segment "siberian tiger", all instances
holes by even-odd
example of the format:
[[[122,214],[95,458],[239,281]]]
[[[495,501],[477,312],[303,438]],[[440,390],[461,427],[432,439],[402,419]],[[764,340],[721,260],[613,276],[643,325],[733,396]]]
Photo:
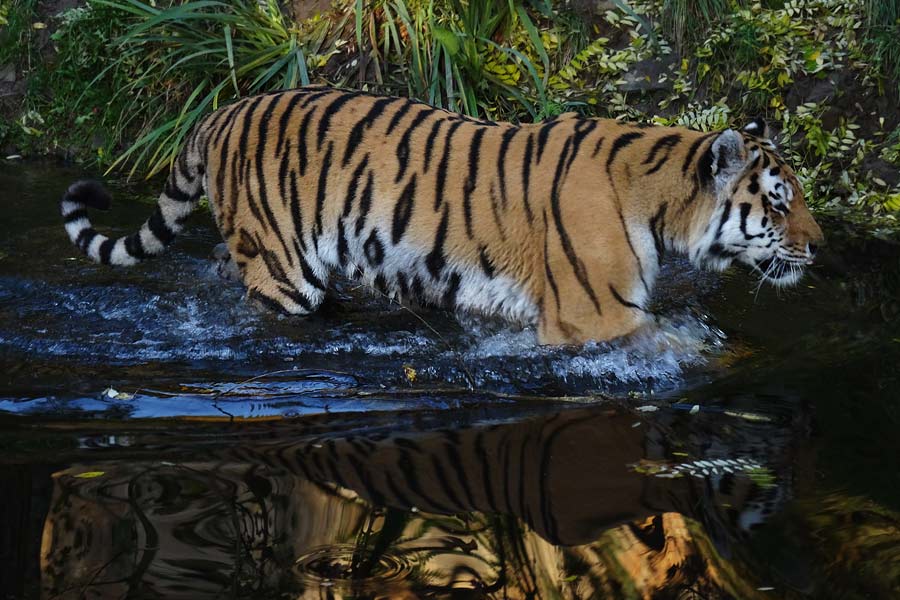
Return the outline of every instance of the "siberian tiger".
[[[129,266],[164,251],[205,192],[227,247],[224,264],[234,264],[251,298],[284,313],[306,315],[321,305],[331,272],[338,271],[405,300],[497,315],[537,327],[540,343],[551,344],[605,340],[631,333],[652,319],[647,309],[662,255],[667,249],[688,255],[695,264],[723,270],[737,259],[777,286],[796,283],[824,237],[804,202],[798,179],[777,153],[760,119],[740,130],[704,133],[678,128],[644,127],[565,114],[540,123],[519,125],[476,120],[404,98],[314,87],[249,97],[208,115],[193,131],[172,168],[155,211],[138,232],[114,240],[96,232],[88,219],[86,207],[108,209],[111,198],[97,182],[78,181],[67,190],[60,205],[68,236],[93,261]]]

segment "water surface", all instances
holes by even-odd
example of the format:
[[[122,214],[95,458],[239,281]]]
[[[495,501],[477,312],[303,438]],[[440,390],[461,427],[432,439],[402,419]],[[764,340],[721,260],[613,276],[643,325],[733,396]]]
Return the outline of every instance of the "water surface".
[[[550,350],[536,347],[534,332],[475,317],[402,307],[342,281],[318,314],[307,318],[276,317],[244,301],[241,287],[218,280],[208,256],[219,239],[207,214],[199,212],[165,257],[127,270],[98,266],[79,258],[60,225],[56,201],[78,171],[54,166],[0,164],[5,215],[0,226],[0,476],[5,484],[0,513],[11,526],[0,538],[0,588],[14,598],[340,598],[756,598],[888,598],[900,596],[900,380],[900,247],[895,240],[860,237],[838,222],[825,223],[830,242],[820,262],[796,289],[776,292],[738,269],[722,275],[696,272],[677,258],[666,262],[655,306],[662,317],[658,330],[627,342]],[[156,191],[151,185],[117,185],[115,210],[95,217],[99,229],[125,234],[150,213]]]

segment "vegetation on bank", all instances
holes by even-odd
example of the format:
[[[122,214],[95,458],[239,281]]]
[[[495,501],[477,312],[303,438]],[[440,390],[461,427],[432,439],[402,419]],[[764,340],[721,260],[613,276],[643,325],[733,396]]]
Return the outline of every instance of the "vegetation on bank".
[[[854,207],[853,214],[893,218],[900,213],[900,0],[615,0],[608,2],[529,0],[336,0],[320,15],[295,14],[276,0],[190,1],[90,0],[75,8],[42,15],[37,0],[0,0],[0,87],[0,105],[0,148],[30,154],[58,153],[135,174],[151,175],[167,168],[193,123],[215,107],[255,92],[318,83],[417,97],[430,103],[480,117],[528,122],[572,110],[588,115],[688,126],[708,130],[736,125],[761,114],[772,124],[781,147],[799,172],[814,206],[821,210]]]

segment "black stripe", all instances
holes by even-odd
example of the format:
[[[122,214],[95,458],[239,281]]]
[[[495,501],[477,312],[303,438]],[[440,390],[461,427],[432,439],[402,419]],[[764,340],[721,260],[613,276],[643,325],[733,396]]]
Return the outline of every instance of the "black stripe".
[[[609,183],[613,193],[613,199],[628,246],[637,263],[640,278],[645,289],[649,293],[650,289],[645,278],[642,263],[634,247],[624,216],[619,196],[615,186],[615,180],[611,174],[613,160],[621,150],[646,134],[639,132],[630,132],[620,135],[613,143],[606,164],[606,169]]]
[[[225,237],[233,233],[233,223],[235,200],[236,196],[235,171],[236,166],[232,164],[231,169],[228,168],[229,156],[228,152],[231,148],[231,138],[236,121],[236,119],[231,119],[232,116],[236,117],[249,103],[241,105],[240,109],[233,110],[229,116],[230,120],[224,140],[220,150],[219,167],[216,174],[217,188],[222,197],[223,208],[227,199],[225,193],[225,174],[230,171],[231,175],[231,188],[232,196],[228,211],[222,210],[222,232]]]
[[[321,291],[325,291],[326,288],[324,283],[316,276],[302,254],[298,255],[302,275],[305,281],[314,287]]]
[[[712,184],[714,176],[713,171],[713,144],[711,144],[703,153],[697,162],[697,169],[696,174],[697,178],[704,187],[708,187]]]
[[[493,278],[495,274],[495,268],[488,254],[486,246],[481,246],[480,251],[480,256],[479,256],[482,269],[488,278]]]
[[[217,127],[212,140],[211,140],[214,145],[218,145],[223,136],[230,132],[233,128],[235,119],[238,113],[240,113],[242,109],[246,107],[246,103],[238,103],[230,107],[221,109],[216,112],[228,114],[220,126]]]
[[[667,209],[668,203],[663,202],[657,212],[649,221],[649,227],[653,238],[659,264],[661,263],[665,250],[665,240],[664,236],[665,220],[665,216]]]
[[[643,307],[639,305],[624,299],[621,295],[612,284],[609,284],[609,289],[615,300],[624,306],[642,311],[644,311]]]
[[[317,142],[316,147],[317,151],[321,151],[322,146],[331,121],[334,115],[348,102],[356,98],[361,94],[345,91],[341,91],[337,98],[326,107],[321,118],[318,123],[317,136]]]
[[[299,106],[299,108],[303,109],[312,104],[317,100],[327,95],[334,93],[339,93],[339,91],[331,89],[325,89],[320,91],[316,91],[306,92],[303,102]]]
[[[715,239],[719,239],[721,235],[723,228],[725,224],[729,218],[732,207],[732,200],[726,200],[724,204],[723,212],[722,212],[715,236]]]
[[[287,314],[287,312],[282,304],[255,288],[251,288],[248,292],[248,296],[252,299],[258,301],[272,311],[282,314]]]
[[[573,136],[573,148],[568,161],[565,167],[566,172],[568,172],[577,156],[582,143],[586,138],[597,126],[597,121],[593,120],[580,120],[575,127],[575,132]]]
[[[441,305],[451,311],[456,305],[457,297],[461,282],[461,275],[457,272],[453,272],[449,277],[447,289],[441,301]]]
[[[385,135],[386,136],[390,135],[393,130],[412,107],[417,105],[417,103],[405,100],[402,107],[396,111],[388,125]]]
[[[264,265],[274,281],[290,286],[291,284],[288,278],[287,273],[274,251],[262,247],[262,241],[257,235],[257,246],[261,248],[261,255]]]
[[[322,213],[326,197],[327,185],[327,179],[330,174],[333,148],[334,142],[330,141],[323,161],[319,168],[319,174],[316,199],[315,222],[315,229],[316,235],[320,235],[323,229],[322,222]]]
[[[235,154],[235,161],[238,157],[242,158],[247,156],[247,148],[250,130],[252,123],[254,113],[263,99],[263,97],[261,96],[250,102],[246,115],[244,116],[243,125],[239,139],[238,148]]]
[[[364,253],[370,265],[374,267],[377,267],[381,265],[384,259],[385,254],[383,245],[377,234],[377,230],[373,228],[363,247]]]
[[[359,211],[355,227],[355,236],[359,236],[366,222],[368,213],[370,209],[373,195],[373,173],[370,169],[368,173],[366,186],[364,187],[362,195],[360,198]]]
[[[400,290],[401,297],[407,299],[410,297],[408,284],[406,276],[403,272],[396,272],[397,283]]]
[[[345,200],[344,208],[342,213],[343,217],[348,217],[352,211],[352,207],[358,191],[360,181],[368,165],[369,158],[369,154],[366,154],[353,173],[348,188]]]
[[[255,238],[249,234],[247,230],[241,228],[239,234],[239,240],[236,248],[236,252],[250,259],[257,257],[260,253],[260,249]]]
[[[434,111],[425,109],[419,112],[408,128],[405,131],[396,149],[396,154],[399,165],[399,169],[394,182],[399,182],[407,170],[410,153],[410,140],[413,133],[421,124],[427,116],[428,116]]]
[[[654,143],[649,154],[641,164],[645,165],[649,164],[655,160],[657,154],[664,149],[670,149],[682,139],[680,134],[671,134],[660,138]]]
[[[425,301],[425,295],[424,286],[419,276],[415,275],[412,282],[411,291],[411,296],[416,299],[421,301]]]
[[[402,192],[394,208],[392,227],[392,241],[394,245],[398,244],[405,232],[409,224],[415,204],[416,175],[414,174]]]
[[[253,193],[251,184],[250,183],[250,173],[251,165],[253,161],[248,159],[244,164],[246,168],[246,184],[243,189],[247,202],[252,214],[262,227],[263,231],[268,232],[269,226],[266,221]],[[260,185],[260,189],[262,189],[263,185]]]
[[[175,239],[175,234],[165,221],[160,207],[158,205],[147,222],[148,227],[155,237],[164,245],[168,245]]]
[[[291,168],[290,175],[289,193],[290,195],[290,207],[292,218],[292,228],[298,238],[303,251],[306,251],[306,243],[303,234],[303,221],[298,188],[297,172]]]
[[[295,92],[288,103],[280,117],[279,121],[277,142],[276,143],[276,156],[281,154],[283,149],[285,134],[288,128],[288,123],[297,105],[305,96],[301,93]],[[284,149],[284,153],[290,150]]]
[[[563,168],[571,148],[572,142],[571,138],[566,140],[562,153],[558,162],[551,192],[551,206],[555,227],[567,259],[570,264],[579,283],[591,301],[598,314],[602,314],[599,302],[587,275],[587,271],[582,261],[577,255],[562,221],[560,205],[560,187],[562,183]]]
[[[76,238],[75,243],[84,253],[87,253],[90,246],[93,240],[99,233],[91,227],[81,230]]]
[[[347,255],[349,254],[350,250],[347,245],[347,235],[344,231],[344,223],[343,219],[338,219],[338,262],[342,267],[347,265]]]
[[[749,234],[747,230],[747,218],[753,206],[749,203],[740,203],[740,229],[744,236],[745,240],[752,240],[752,239],[764,237],[765,233],[753,234]]]
[[[649,156],[641,163],[647,165],[654,161],[657,155],[661,150],[665,149],[665,154],[660,158],[656,164],[647,171],[644,175],[650,175],[658,171],[669,159],[673,147],[681,141],[682,137],[680,134],[673,134],[659,138],[652,147]]]
[[[194,201],[199,195],[199,193],[194,195],[187,193],[180,189],[175,181],[176,176],[174,169],[165,183],[164,194],[170,199],[179,202],[186,203]]]
[[[550,132],[553,128],[560,124],[560,121],[553,120],[541,126],[538,136],[537,145],[537,155],[536,162],[540,163]]]
[[[448,460],[448,464],[453,468],[458,483],[465,494],[467,502],[465,508],[469,510],[473,510],[477,508],[472,492],[472,487],[468,482],[469,480],[463,466],[465,464],[463,459],[458,450],[458,440],[451,437],[444,444],[444,452]],[[454,432],[448,432],[449,435]]]
[[[439,163],[436,181],[435,196],[435,210],[439,209],[443,200],[451,149],[450,148],[452,137],[463,121],[455,121],[449,128],[444,143],[443,153]]]
[[[434,123],[431,130],[426,138],[424,164],[423,169],[423,173],[427,173],[429,168],[435,142],[438,132],[445,120],[438,118]]]
[[[548,253],[548,244],[549,232],[545,230],[545,243],[544,266],[547,279],[553,293],[557,309],[558,312],[561,307],[559,292],[556,282],[549,264]],[[546,223],[546,215],[545,217],[545,225]]]
[[[596,143],[593,151],[591,157],[595,158],[600,151],[602,147],[605,140],[605,137],[601,137]]]
[[[509,146],[515,134],[519,131],[519,127],[510,127],[503,133],[500,147],[497,159],[497,167],[500,189],[500,197],[504,210],[507,205],[507,194],[505,161]]]
[[[500,215],[500,201],[497,195],[494,184],[492,182],[489,193],[491,205],[492,215],[499,234],[502,241],[506,241],[506,235]]]
[[[255,161],[256,173],[259,195],[259,200],[268,223],[274,232],[282,247],[286,256],[290,258],[291,253],[270,205],[268,197],[268,189],[264,168],[266,150],[269,139],[269,131],[271,116],[277,107],[277,105],[284,95],[276,96],[261,116],[260,120]]]
[[[308,163],[307,140],[307,134],[311,120],[318,107],[313,107],[310,111],[305,114],[300,126],[297,145],[299,164],[299,173],[302,178],[305,174]]]
[[[426,266],[433,279],[437,280],[440,276],[442,270],[446,263],[443,251],[443,248],[447,234],[449,215],[449,205],[445,204],[442,217],[435,234],[435,241],[432,249],[426,258]]]
[[[64,223],[67,224],[83,218],[88,218],[88,211],[83,208],[71,211],[64,216]]]
[[[531,167],[534,143],[534,133],[529,135],[526,145],[525,153],[523,161],[522,175],[523,197],[523,204],[529,225],[533,222],[533,213],[530,205],[529,196]]]
[[[388,288],[386,279],[383,273],[378,273],[374,280],[373,285],[377,291],[384,295],[388,295]]]
[[[474,445],[475,454],[478,462],[481,466],[482,482],[482,486],[486,494],[488,506],[492,511],[497,511],[498,507],[495,500],[493,487],[494,482],[491,476],[491,470],[488,465],[494,464],[494,455],[489,458],[484,446],[484,432],[476,430]]]
[[[686,174],[692,163],[694,157],[699,148],[705,140],[716,134],[706,134],[696,139],[690,146],[684,162],[682,166],[682,172]]]
[[[110,238],[108,238],[102,242],[99,247],[98,252],[99,259],[102,264],[110,264],[111,254],[117,240]]]
[[[291,164],[290,150],[292,146],[292,142],[289,138],[284,147],[284,152],[281,153],[281,157],[279,162],[278,181],[278,194],[282,201],[284,207],[288,205],[289,199],[286,190]]]
[[[352,128],[349,138],[346,143],[345,152],[342,162],[342,166],[346,167],[355,152],[359,146],[365,133],[383,113],[388,104],[392,103],[399,100],[398,98],[383,98],[374,102],[367,114]]]
[[[125,237],[125,251],[131,256],[139,260],[144,259],[146,255],[141,241],[140,232],[138,232]]]
[[[620,151],[638,139],[642,138],[645,134],[642,132],[633,131],[621,135],[613,142],[606,164],[607,172],[609,173],[613,162]]]
[[[468,177],[463,189],[464,194],[463,199],[463,207],[466,231],[469,238],[472,239],[474,235],[472,227],[472,218],[471,197],[477,184],[478,170],[480,154],[480,149],[485,131],[485,129],[479,129],[474,135],[470,144],[468,160]]]

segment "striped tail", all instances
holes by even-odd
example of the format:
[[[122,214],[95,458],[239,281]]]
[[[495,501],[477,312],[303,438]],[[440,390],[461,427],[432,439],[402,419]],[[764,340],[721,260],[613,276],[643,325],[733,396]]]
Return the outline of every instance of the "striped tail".
[[[200,158],[195,149],[191,152],[186,148],[179,157],[171,171],[164,190],[153,213],[136,233],[114,239],[99,233],[93,228],[89,219],[87,207],[108,211],[111,205],[111,196],[99,182],[87,180],[77,181],[68,188],[61,201],[61,211],[68,236],[77,247],[92,260],[98,263],[125,266],[134,265],[147,258],[161,254],[183,228],[183,222],[193,211],[203,191],[204,166],[192,158]]]

